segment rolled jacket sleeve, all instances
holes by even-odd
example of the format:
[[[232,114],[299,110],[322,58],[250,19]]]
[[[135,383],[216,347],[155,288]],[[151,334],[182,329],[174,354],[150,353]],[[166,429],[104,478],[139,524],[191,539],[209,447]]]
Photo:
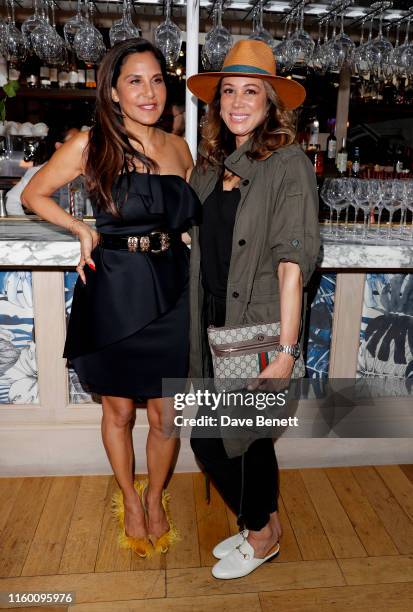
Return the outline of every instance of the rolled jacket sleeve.
[[[304,286],[308,283],[315,268],[320,248],[320,239],[318,215],[319,211],[319,203],[315,173],[310,161],[303,152],[299,151],[287,160],[285,172],[278,195],[274,193],[275,199],[275,205],[270,230],[270,244],[272,251],[273,263],[276,270],[281,260],[299,264],[302,273]]]

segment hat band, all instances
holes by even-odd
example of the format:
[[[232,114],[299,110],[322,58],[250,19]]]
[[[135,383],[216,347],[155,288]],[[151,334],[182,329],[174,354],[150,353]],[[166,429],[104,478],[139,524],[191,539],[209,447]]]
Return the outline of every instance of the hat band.
[[[229,65],[222,68],[222,72],[231,72],[250,73],[263,74],[271,76],[275,76],[271,72],[255,66],[238,64],[236,65]]]

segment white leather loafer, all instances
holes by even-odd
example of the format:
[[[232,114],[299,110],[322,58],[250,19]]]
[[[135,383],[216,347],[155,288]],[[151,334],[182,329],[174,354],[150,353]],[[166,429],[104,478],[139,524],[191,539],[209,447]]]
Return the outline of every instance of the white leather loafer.
[[[235,547],[240,545],[248,537],[249,529],[245,529],[238,534],[229,537],[217,544],[214,548],[212,552],[213,556],[218,559],[221,559],[234,549]]]
[[[263,564],[276,556],[279,552],[279,542],[273,547],[266,557],[262,558],[256,558],[254,549],[246,539],[239,545],[231,551],[223,558],[214,565],[212,569],[212,575],[218,579],[231,579],[243,577],[249,574]]]

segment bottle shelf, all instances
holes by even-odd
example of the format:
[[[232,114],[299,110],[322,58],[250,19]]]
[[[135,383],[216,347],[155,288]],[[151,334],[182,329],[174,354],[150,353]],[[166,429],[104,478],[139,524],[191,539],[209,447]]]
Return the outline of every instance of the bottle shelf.
[[[50,99],[94,99],[96,95],[96,90],[94,89],[63,88],[59,89],[55,88],[43,88],[37,87],[33,88],[29,87],[21,87],[17,92],[18,97]]]
[[[350,101],[349,113],[357,115],[361,114],[364,115],[374,114],[381,115],[383,121],[389,118],[389,115],[393,115],[397,116],[402,115],[413,115],[413,104],[386,104],[381,102],[369,101],[371,102]]]

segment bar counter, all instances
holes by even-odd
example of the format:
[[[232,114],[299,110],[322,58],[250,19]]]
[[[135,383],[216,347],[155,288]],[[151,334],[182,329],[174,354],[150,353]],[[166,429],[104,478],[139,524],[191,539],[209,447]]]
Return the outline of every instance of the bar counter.
[[[79,254],[79,248],[77,239],[64,230],[38,219],[9,217],[0,221],[0,266],[16,268],[21,266],[33,268],[50,267],[72,268],[77,265]],[[358,269],[369,270],[402,269],[413,269],[413,243],[390,242],[386,244],[366,244],[350,239],[346,241],[336,241],[328,235],[328,225],[321,225],[322,245],[318,265],[319,269],[340,270]],[[93,218],[86,221],[93,224]]]
[[[70,310],[79,252],[79,241],[67,232],[35,218],[7,218],[0,221],[0,475],[111,473],[100,438],[100,405],[97,399],[87,395],[62,356],[68,314]],[[413,375],[413,355],[409,340],[413,335],[413,251],[412,244],[359,244],[355,242],[338,242],[328,235],[328,226],[323,226],[319,264],[309,288],[306,367],[308,377],[315,379],[335,378],[388,377],[404,381]],[[277,443],[280,466],[286,467],[408,463],[413,461],[411,440],[407,438],[337,438],[333,429],[323,438],[280,438]],[[138,408],[134,434],[137,449],[136,464],[138,471],[145,471],[144,442],[147,430],[146,411]],[[197,470],[188,441],[183,438],[177,469],[183,471]],[[396,402],[404,410],[411,410],[411,397],[383,398],[383,405],[391,411]],[[300,400],[299,407],[319,406],[318,399]]]

